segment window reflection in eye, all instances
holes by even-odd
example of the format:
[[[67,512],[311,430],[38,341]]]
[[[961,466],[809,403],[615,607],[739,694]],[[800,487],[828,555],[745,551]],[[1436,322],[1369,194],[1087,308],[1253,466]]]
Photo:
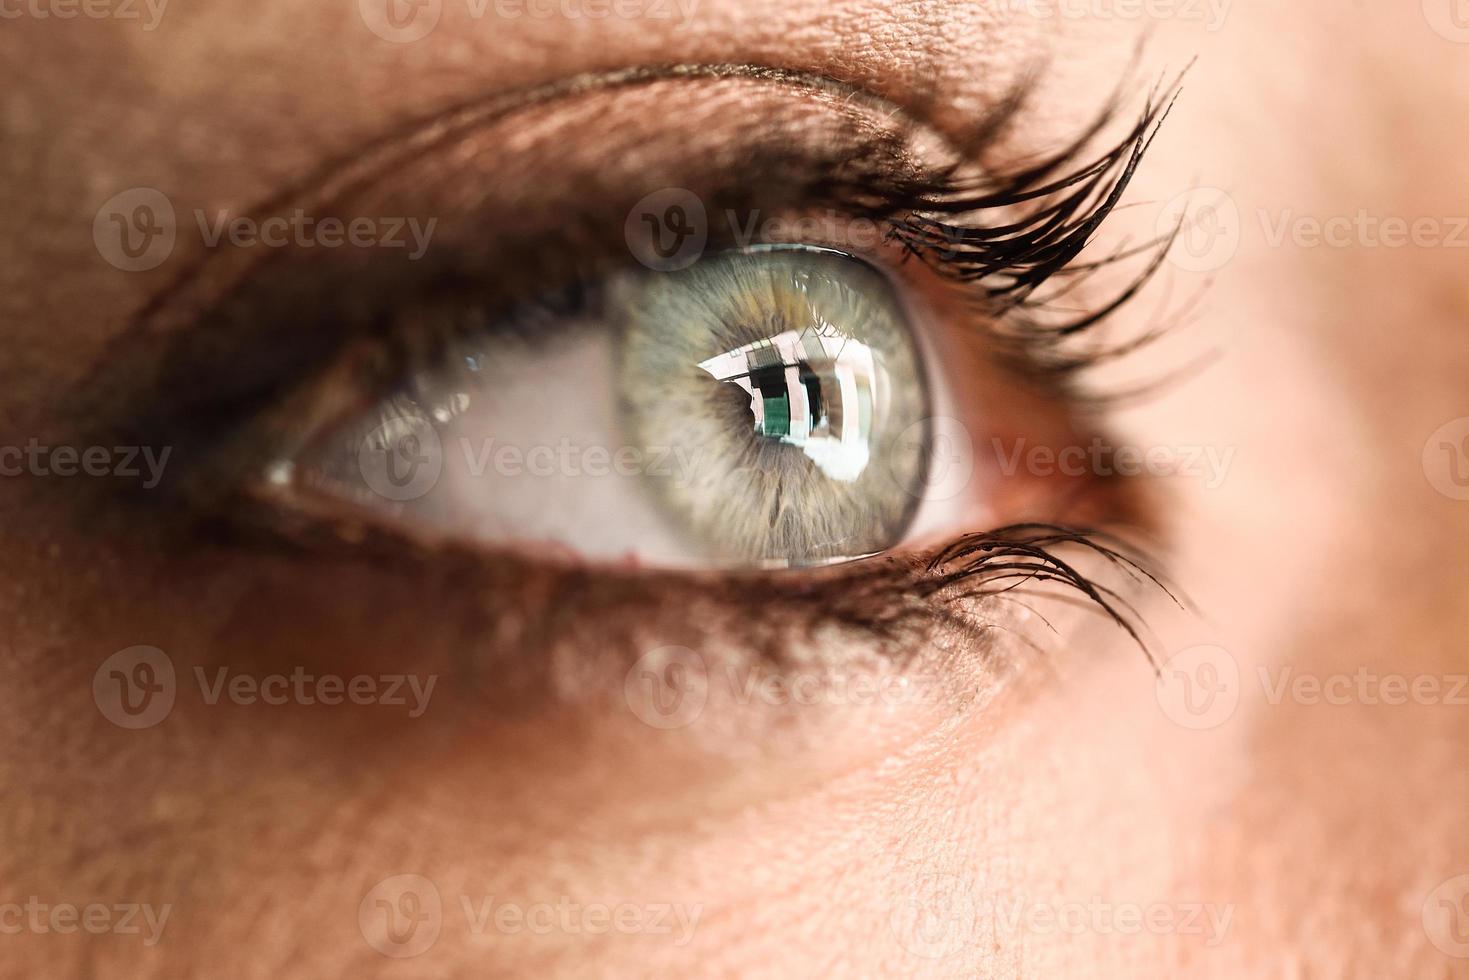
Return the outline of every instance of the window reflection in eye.
[[[911,522],[927,466],[929,392],[918,342],[891,281],[867,263],[833,250],[804,246],[771,246],[717,253],[678,273],[621,273],[541,309],[525,309],[477,330],[458,330],[437,363],[415,373],[369,411],[319,435],[288,470],[296,486],[358,504],[408,526],[495,545],[558,546],[587,558],[655,565],[785,567],[833,562],[880,552],[898,544]]]
[[[715,379],[738,389],[743,395],[734,397],[736,405],[749,401],[749,428],[761,439],[799,447],[828,478],[844,482],[856,481],[872,459],[869,445],[875,396],[887,382],[870,346],[847,336],[828,324],[808,329],[789,329],[701,362],[697,365]]]

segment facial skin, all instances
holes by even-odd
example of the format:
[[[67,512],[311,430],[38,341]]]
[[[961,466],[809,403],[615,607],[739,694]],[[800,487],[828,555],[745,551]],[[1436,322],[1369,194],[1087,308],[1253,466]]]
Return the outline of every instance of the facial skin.
[[[1153,630],[1164,686],[1121,630],[1059,603],[1038,605],[1060,634],[1017,619],[1044,649],[1018,671],[995,665],[993,637],[936,631],[907,676],[937,698],[797,707],[716,703],[685,727],[648,725],[622,694],[629,665],[650,648],[696,646],[711,664],[748,663],[757,637],[797,664],[835,663],[883,684],[899,676],[879,644],[831,629],[781,632],[804,614],[797,598],[752,615],[751,592],[703,583],[587,584],[513,562],[424,548],[387,561],[344,549],[276,549],[201,535],[174,510],[113,501],[109,481],[30,474],[0,478],[2,719],[10,748],[0,766],[0,958],[15,975],[110,976],[1445,976],[1464,970],[1469,845],[1464,842],[1465,632],[1469,505],[1443,493],[1450,456],[1423,448],[1440,426],[1467,415],[1464,252],[1445,246],[1376,247],[1355,224],[1341,246],[1313,243],[1296,218],[1437,218],[1445,238],[1461,213],[1469,49],[1440,35],[1418,11],[1237,1],[1223,17],[1056,17],[999,4],[701,1],[687,19],[470,16],[452,1],[429,36],[404,44],[377,37],[353,3],[175,3],[157,21],[39,17],[28,7],[0,23],[3,247],[0,445],[89,445],[91,387],[144,305],[199,251],[193,211],[245,210],[385,133],[464,101],[593,72],[664,63],[769,65],[855,81],[901,106],[931,85],[933,125],[953,136],[1038,64],[1042,83],[993,162],[1020,159],[1074,137],[1136,56],[1145,82],[1199,60],[1130,190],[1148,234],[1161,204],[1193,186],[1222,188],[1238,209],[1238,248],[1186,241],[1123,325],[1144,329],[1163,292],[1206,292],[1187,326],[1106,370],[1118,380],[1150,379],[1215,350],[1210,367],[1107,420],[1121,444],[1232,452],[1219,481],[1176,476],[1157,498],[1169,573],[1200,609],[1187,614],[1151,590],[1133,596]],[[426,710],[370,705],[208,703],[194,679],[241,674],[434,675]],[[135,186],[161,189],[181,217],[179,251],[155,271],[123,272],[100,256],[92,219],[112,195]],[[99,712],[93,676],[112,653],[144,643],[166,652],[179,680],[176,704],[162,723],[130,731]],[[761,122],[635,96],[613,102],[656,169],[659,143]],[[48,906],[146,904],[161,925],[89,932],[23,909],[32,898]],[[384,942],[381,899],[404,915],[402,874],[422,901],[432,945]],[[1205,684],[1199,658],[1224,673],[1219,714],[1190,712],[1178,668]],[[590,122],[558,128],[545,118],[541,141],[595,158]]]

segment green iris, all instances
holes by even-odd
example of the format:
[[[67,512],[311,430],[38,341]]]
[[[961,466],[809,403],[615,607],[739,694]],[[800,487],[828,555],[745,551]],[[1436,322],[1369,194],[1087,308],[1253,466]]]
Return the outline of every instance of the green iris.
[[[677,478],[651,479],[666,511],[710,562],[724,564],[803,565],[874,553],[892,546],[903,535],[925,476],[928,405],[921,361],[905,316],[887,279],[865,263],[831,250],[794,246],[719,252],[680,272],[638,277],[616,283],[606,308],[618,322],[617,382],[624,435],[635,444],[671,446],[695,464]]]

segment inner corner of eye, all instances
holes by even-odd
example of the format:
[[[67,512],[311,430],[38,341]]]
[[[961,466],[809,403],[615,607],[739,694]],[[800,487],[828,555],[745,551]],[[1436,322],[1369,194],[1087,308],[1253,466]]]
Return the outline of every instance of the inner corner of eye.
[[[900,297],[887,276],[857,258],[823,247],[780,245],[712,252],[676,271],[619,273],[580,295],[579,303],[520,309],[460,332],[428,369],[409,371],[368,411],[326,427],[281,472],[296,486],[389,523],[492,546],[538,549],[616,565],[675,567],[797,567],[832,563],[882,552],[901,542],[926,494],[934,429],[927,366]]]

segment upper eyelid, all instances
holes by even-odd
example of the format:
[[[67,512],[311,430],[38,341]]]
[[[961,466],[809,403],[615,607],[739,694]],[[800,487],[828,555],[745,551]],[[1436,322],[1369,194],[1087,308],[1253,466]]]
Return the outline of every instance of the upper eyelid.
[[[459,103],[406,123],[328,159],[307,174],[246,209],[245,215],[259,219],[310,202],[329,204],[371,184],[404,159],[431,152],[433,148],[517,112],[572,96],[681,79],[745,79],[799,88],[862,104],[873,112],[898,117],[947,141],[931,112],[932,102],[917,98],[896,102],[860,84],[802,70],[733,63],[629,67],[611,72],[586,73],[521,90],[495,93]],[[216,255],[207,253],[193,261],[145,301],[121,339],[167,323],[170,310],[180,305],[199,307],[236,277],[210,274],[219,264]],[[976,132],[990,132],[1019,110],[1015,100],[1005,100],[996,108],[996,118],[982,118],[974,127]]]
[[[951,156],[940,168],[973,159],[982,146],[954,144],[938,127],[933,100],[910,98],[903,105],[860,85],[816,73],[743,64],[639,66],[610,72],[579,75],[515,92],[503,92],[462,103],[398,127],[339,155],[244,212],[243,217],[260,221],[293,207],[311,212],[326,211],[381,181],[385,174],[478,128],[488,126],[519,111],[580,95],[624,89],[663,81],[738,79],[761,82],[832,98],[845,106],[858,105],[909,130],[909,139],[936,138]],[[258,250],[224,249],[199,254],[157,292],[151,295],[112,345],[121,349],[172,332],[249,275],[255,263],[269,257]],[[1009,122],[1020,112],[1034,79],[1026,78],[969,128],[968,139],[998,139]],[[1116,93],[1074,146],[1048,157],[1051,166],[1066,160],[1100,130],[1117,106]],[[1160,123],[1151,109],[1127,142],[1137,141],[1149,122]],[[911,204],[934,203],[920,195]],[[944,214],[948,201],[936,205]],[[112,348],[102,362],[112,361]]]

